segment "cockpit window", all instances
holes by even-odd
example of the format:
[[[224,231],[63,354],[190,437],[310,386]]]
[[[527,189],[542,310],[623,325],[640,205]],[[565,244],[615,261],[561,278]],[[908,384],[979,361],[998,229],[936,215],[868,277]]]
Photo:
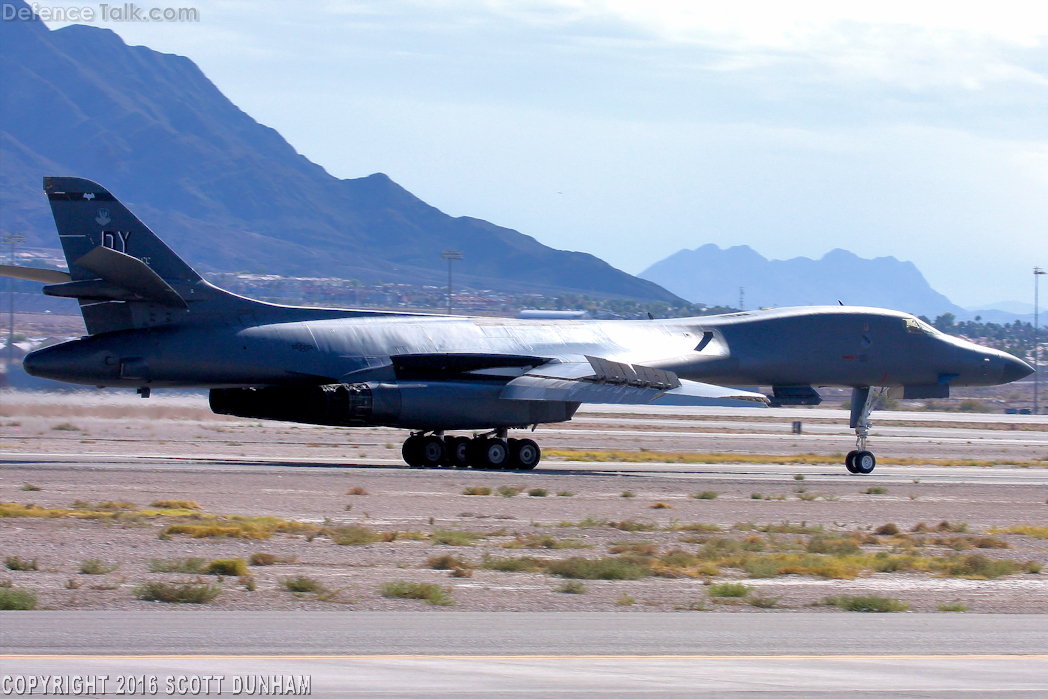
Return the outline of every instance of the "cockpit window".
[[[934,335],[939,333],[933,327],[914,317],[908,317],[903,319],[905,328],[908,333]]]

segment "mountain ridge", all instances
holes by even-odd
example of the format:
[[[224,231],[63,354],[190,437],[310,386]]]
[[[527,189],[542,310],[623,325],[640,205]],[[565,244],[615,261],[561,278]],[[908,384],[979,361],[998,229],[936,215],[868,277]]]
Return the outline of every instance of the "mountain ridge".
[[[552,294],[562,292],[679,303],[681,299],[656,284],[632,276],[587,253],[556,250],[525,234],[468,216],[453,218],[416,197],[381,172],[357,179],[339,180],[299,153],[273,129],[257,122],[226,98],[189,58],[128,45],[112,30],[76,24],[50,31],[40,20],[0,22],[0,206],[0,232],[27,234],[26,246],[56,248],[53,222],[39,183],[43,175],[70,175],[94,179],[114,193],[186,260],[203,271],[263,271],[291,276],[327,276],[440,285],[446,280],[446,264],[439,259],[442,249],[463,249],[464,259],[455,265],[458,283],[479,288]]]
[[[657,283],[692,302],[738,305],[740,286],[744,289],[745,306],[749,308],[838,304],[894,308],[932,317],[948,312],[967,318],[969,313],[932,288],[915,265],[889,256],[866,259],[840,248],[829,251],[818,260],[802,257],[781,260],[767,259],[748,246],[735,246],[723,249],[714,244],[707,244],[693,250],[683,249],[648,267],[637,276]]]

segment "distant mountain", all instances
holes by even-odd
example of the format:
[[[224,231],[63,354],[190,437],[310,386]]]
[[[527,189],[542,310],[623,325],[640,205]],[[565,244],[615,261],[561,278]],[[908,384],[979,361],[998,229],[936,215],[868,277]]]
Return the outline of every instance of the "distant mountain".
[[[843,249],[835,249],[818,260],[801,257],[785,260],[768,260],[746,245],[723,249],[712,243],[693,250],[682,250],[648,268],[638,276],[659,284],[689,301],[738,306],[740,286],[744,289],[745,308],[832,304],[861,305],[891,308],[934,317],[945,312],[968,316],[966,311],[950,302],[946,297],[932,289],[914,264],[887,257],[864,259]]]
[[[129,47],[111,30],[77,24],[53,31],[37,21],[0,21],[0,232],[27,233],[29,246],[56,248],[56,235],[40,182],[44,175],[82,176],[98,181],[113,192],[195,267],[212,271],[262,271],[279,274],[443,284],[447,265],[438,258],[443,249],[463,250],[464,260],[455,267],[459,283],[489,289],[551,293],[566,291],[601,296],[679,302],[677,297],[653,283],[635,278],[588,254],[554,250],[523,234],[472,217],[453,218],[413,196],[382,173],[351,180],[339,180],[295,151],[276,131],[260,124],[230,102],[189,59],[137,46]],[[10,0],[16,10],[26,6],[21,0]]]

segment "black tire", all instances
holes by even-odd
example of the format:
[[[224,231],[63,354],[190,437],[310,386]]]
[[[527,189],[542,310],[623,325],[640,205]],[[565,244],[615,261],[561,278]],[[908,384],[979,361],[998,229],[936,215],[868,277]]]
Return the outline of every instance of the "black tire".
[[[450,437],[445,437],[445,464],[451,467],[458,468],[465,468],[469,466],[468,449],[470,442],[469,438],[452,436]]]
[[[541,451],[537,443],[530,439],[524,439],[522,440],[511,440],[513,460],[516,468],[523,470],[532,470],[537,466],[541,459]]]
[[[407,465],[413,468],[418,468],[423,466],[421,451],[421,447],[422,437],[413,435],[406,439],[402,447],[402,456]]]
[[[856,469],[855,464],[855,457],[859,454],[859,450],[851,450],[846,456],[845,463],[846,467],[849,472],[854,474],[859,473]]]
[[[874,454],[869,451],[860,451],[855,457],[853,461],[857,473],[866,475],[872,473],[876,465],[876,460]]]
[[[435,436],[421,437],[418,448],[417,447],[419,464],[423,468],[437,468],[441,466],[445,458],[445,444],[442,438]]]
[[[470,447],[470,465],[474,468],[489,470],[500,469],[510,461],[508,445],[505,440],[486,438],[472,440]]]

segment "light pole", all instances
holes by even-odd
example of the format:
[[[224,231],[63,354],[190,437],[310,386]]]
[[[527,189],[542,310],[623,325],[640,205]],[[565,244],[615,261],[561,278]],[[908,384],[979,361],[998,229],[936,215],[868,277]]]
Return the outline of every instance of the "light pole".
[[[8,280],[9,298],[9,322],[8,355],[9,365],[13,365],[15,361],[14,350],[14,289],[15,283],[13,278]],[[25,235],[17,233],[9,233],[4,236],[4,242],[10,243],[11,249],[11,265],[16,266],[16,246],[25,240]]]
[[[441,260],[447,260],[448,264],[448,282],[447,305],[447,312],[450,316],[452,311],[452,263],[456,260],[462,260],[462,251],[456,250],[445,250],[441,255]]]
[[[1040,268],[1035,266],[1033,270],[1035,285],[1034,324],[1034,405],[1033,414],[1039,414],[1038,392],[1039,382],[1039,307],[1039,276],[1047,273]]]

